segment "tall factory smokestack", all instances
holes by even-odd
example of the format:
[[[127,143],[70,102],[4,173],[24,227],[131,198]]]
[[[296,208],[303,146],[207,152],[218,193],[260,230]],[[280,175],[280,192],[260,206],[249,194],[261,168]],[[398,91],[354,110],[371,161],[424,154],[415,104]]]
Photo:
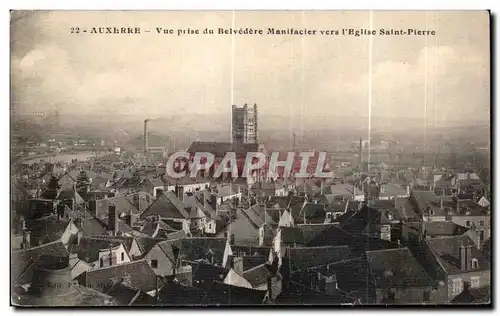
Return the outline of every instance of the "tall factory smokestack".
[[[148,153],[148,131],[147,124],[150,120],[149,119],[145,119],[144,122],[144,153],[146,157]]]
[[[360,138],[359,143],[359,168],[361,172],[363,165],[363,143],[362,138]]]

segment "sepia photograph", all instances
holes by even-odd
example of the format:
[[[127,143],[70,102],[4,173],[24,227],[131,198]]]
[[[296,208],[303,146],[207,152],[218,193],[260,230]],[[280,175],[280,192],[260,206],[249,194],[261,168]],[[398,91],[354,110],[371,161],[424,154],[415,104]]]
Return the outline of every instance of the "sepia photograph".
[[[491,20],[490,11],[326,11],[159,11],[11,10],[10,15],[10,305],[16,307],[87,307],[326,306],[491,307],[492,174],[491,169]]]

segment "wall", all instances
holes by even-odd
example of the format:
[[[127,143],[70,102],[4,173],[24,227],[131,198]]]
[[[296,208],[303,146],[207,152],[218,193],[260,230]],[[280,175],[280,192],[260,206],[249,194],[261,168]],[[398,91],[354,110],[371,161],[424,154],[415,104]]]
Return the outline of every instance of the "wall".
[[[77,234],[78,230],[78,227],[72,222],[70,222],[66,228],[64,232],[61,237],[61,241],[63,245],[67,246],[68,242],[72,235]]]
[[[139,247],[136,240],[134,239],[131,245],[129,252],[129,254],[132,259],[138,257],[142,255],[142,252]]]
[[[259,239],[259,235],[258,228],[253,227],[253,226],[239,208],[236,213],[236,217],[235,221],[230,224],[227,228],[227,234],[234,234],[235,239],[235,243],[239,245],[251,245],[258,246]],[[218,233],[218,237],[224,237],[224,232]]]
[[[216,222],[212,219],[207,218],[205,222],[205,226],[204,228],[206,233],[211,234],[216,234]]]
[[[491,225],[490,216],[452,216],[452,222],[458,225],[465,227],[467,227],[466,224],[467,221],[470,221],[471,225],[474,224],[476,228],[475,230],[476,232],[481,230],[485,230],[484,231],[485,240],[491,237]],[[485,221],[484,222],[484,226],[479,225],[481,220]]]
[[[225,284],[252,289],[254,289],[253,288],[250,282],[248,281],[243,277],[238,274],[232,269],[231,269],[226,276],[223,282]]]
[[[174,266],[172,262],[165,254],[158,245],[155,245],[150,251],[144,258],[152,268],[156,275],[162,275],[164,276],[173,275],[173,268]],[[151,263],[152,260],[157,260],[158,262],[157,268],[154,268]]]
[[[388,297],[388,295],[392,290],[395,294],[395,303],[404,304],[413,303],[420,304],[424,304],[423,297],[425,291],[429,292],[429,299],[430,297],[429,304],[432,300],[432,287],[422,287],[414,288],[408,288],[388,289],[376,289],[376,299],[378,304],[384,304],[384,298]]]
[[[452,300],[454,297],[452,289],[453,285],[453,279],[462,279],[462,282],[470,282],[471,277],[479,277],[479,287],[491,284],[491,281],[490,270],[484,270],[482,271],[467,272],[463,273],[454,275],[449,275],[448,278],[448,300]]]

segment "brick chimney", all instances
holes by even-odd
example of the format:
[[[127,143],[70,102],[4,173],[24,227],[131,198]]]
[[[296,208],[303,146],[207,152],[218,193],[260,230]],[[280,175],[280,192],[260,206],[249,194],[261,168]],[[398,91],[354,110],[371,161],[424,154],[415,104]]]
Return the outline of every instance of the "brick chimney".
[[[118,222],[118,213],[116,210],[116,206],[114,205],[109,205],[108,210],[108,230],[114,232],[118,231],[117,230]]]
[[[24,230],[23,233],[23,249],[27,249],[31,248],[31,232],[28,230]]]
[[[460,245],[459,252],[459,256],[460,266],[461,270],[467,270],[467,262],[471,260],[468,258],[467,257],[467,250],[465,246],[464,246],[462,242]]]
[[[183,201],[184,193],[184,187],[181,185],[177,184],[175,187],[175,194],[179,200]]]
[[[90,200],[89,201],[89,209],[90,209],[93,216],[97,217],[97,201],[94,199]]]
[[[213,193],[210,196],[210,204],[212,208],[216,211],[217,211],[217,195]]]

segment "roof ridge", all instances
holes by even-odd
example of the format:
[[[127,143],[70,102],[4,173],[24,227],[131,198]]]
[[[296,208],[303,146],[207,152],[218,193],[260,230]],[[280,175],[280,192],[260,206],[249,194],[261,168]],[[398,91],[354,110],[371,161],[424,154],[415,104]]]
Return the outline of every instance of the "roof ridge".
[[[123,263],[116,265],[108,266],[104,267],[100,267],[89,271],[87,271],[87,273],[91,273],[97,271],[119,267],[120,267],[133,264],[144,263],[148,266],[150,266],[149,265],[146,260],[147,259],[139,259],[141,260],[137,260]]]

